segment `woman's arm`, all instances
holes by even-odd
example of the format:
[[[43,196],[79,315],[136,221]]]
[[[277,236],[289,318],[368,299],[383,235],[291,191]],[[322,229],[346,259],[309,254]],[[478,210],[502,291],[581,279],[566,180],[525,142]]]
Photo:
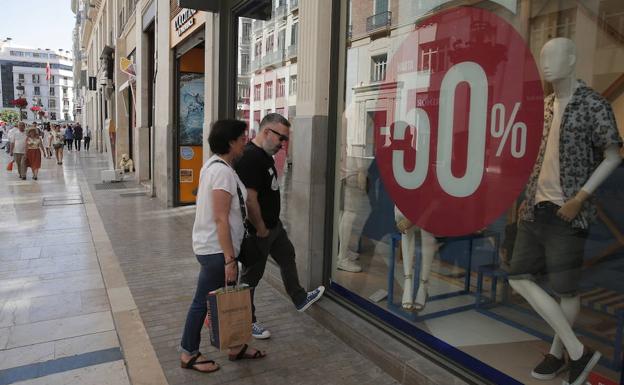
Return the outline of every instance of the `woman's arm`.
[[[212,190],[212,199],[214,216],[217,230],[218,239],[225,256],[225,262],[226,264],[232,261],[237,257],[234,254],[234,249],[231,237],[229,219],[229,214],[231,206],[232,197],[230,193],[224,190]]]

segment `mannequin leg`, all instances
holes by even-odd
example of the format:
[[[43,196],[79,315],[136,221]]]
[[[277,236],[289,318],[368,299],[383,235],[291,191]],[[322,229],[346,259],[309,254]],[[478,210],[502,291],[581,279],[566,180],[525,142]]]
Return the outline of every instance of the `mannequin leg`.
[[[413,227],[406,231],[406,233],[401,235],[401,247],[403,259],[404,279],[402,307],[409,310],[413,309],[413,274],[414,268],[415,246],[416,235],[417,229]]]
[[[573,297],[562,297],[560,302],[560,306],[570,326],[573,326],[576,319],[580,311],[580,296],[575,296]],[[550,354],[560,359],[563,357],[563,344],[560,338],[555,334],[551,347]]]
[[[421,310],[425,307],[428,295],[428,288],[429,278],[431,270],[433,258],[436,250],[436,239],[431,233],[421,230],[421,254],[422,258],[421,261],[420,278],[419,286],[416,297],[415,306],[417,309]]]
[[[574,333],[568,320],[561,306],[538,285],[533,281],[522,279],[510,279],[509,282],[513,289],[520,294],[545,321],[549,324],[568,352],[572,360],[577,360],[582,356],[584,346],[578,339]]]
[[[351,236],[353,225],[355,218],[355,213],[351,211],[343,211],[341,214],[339,224],[339,252],[337,258],[337,265],[338,269],[350,272],[361,272],[362,270],[361,266],[356,262],[348,257],[348,251],[349,240]]]

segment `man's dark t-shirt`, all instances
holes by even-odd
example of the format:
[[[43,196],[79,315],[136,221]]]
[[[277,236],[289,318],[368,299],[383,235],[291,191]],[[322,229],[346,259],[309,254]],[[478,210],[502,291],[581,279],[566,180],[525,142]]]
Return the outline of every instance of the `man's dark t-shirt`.
[[[257,146],[251,141],[246,146],[243,155],[235,164],[235,169],[244,185],[248,188],[256,190],[262,218],[267,228],[272,228],[276,226],[279,220],[280,210],[280,193],[276,170],[273,157],[269,155],[261,148]]]

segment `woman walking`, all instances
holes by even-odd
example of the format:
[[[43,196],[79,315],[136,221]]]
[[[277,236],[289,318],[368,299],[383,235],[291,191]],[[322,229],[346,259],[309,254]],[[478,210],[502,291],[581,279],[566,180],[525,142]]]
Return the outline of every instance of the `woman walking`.
[[[247,215],[245,204],[247,191],[232,167],[232,163],[242,155],[246,140],[245,135],[246,126],[244,122],[235,120],[220,120],[213,124],[208,140],[211,151],[215,154],[202,167],[197,197],[196,215],[192,235],[194,253],[200,265],[200,271],[195,296],[188,312],[181,343],[182,352],[181,359],[181,367],[207,373],[217,371],[219,367],[214,361],[206,359],[199,350],[202,326],[207,313],[207,296],[209,292],[225,286],[226,282],[236,282],[238,265],[237,259],[245,232],[244,221]],[[265,358],[266,353],[249,347],[245,345],[229,348],[229,360]]]
[[[63,157],[64,143],[65,139],[63,134],[61,133],[59,125],[55,125],[51,133],[51,144],[54,149],[57,162],[58,165],[62,165]]]
[[[33,175],[33,180],[38,180],[38,173],[41,166],[41,152],[44,152],[45,150],[37,128],[34,126],[29,129],[27,133],[26,146],[26,160],[27,166],[31,168]],[[25,172],[26,175],[27,168]]]
[[[65,142],[67,146],[68,150],[68,151],[72,151],[73,144],[74,138],[74,134],[72,129],[70,125],[68,125],[65,131]]]
[[[52,157],[51,130],[51,129],[49,125],[48,125],[44,128],[43,135],[43,145],[45,150],[44,153],[47,159]]]

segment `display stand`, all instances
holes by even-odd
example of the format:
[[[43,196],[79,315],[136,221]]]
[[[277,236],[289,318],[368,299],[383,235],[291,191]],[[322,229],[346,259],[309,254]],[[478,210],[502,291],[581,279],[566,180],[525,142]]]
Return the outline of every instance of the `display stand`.
[[[414,321],[423,321],[472,309],[477,305],[473,304],[460,306],[422,315],[402,308],[401,304],[394,304],[394,290],[396,250],[401,239],[401,234],[397,232],[392,234],[391,239],[391,250],[388,271],[388,288],[387,305],[390,310]],[[460,290],[428,297],[428,302],[445,299],[463,295],[470,294],[472,267],[472,257],[474,242],[475,240],[492,238],[494,242],[492,254],[492,263],[494,264],[498,261],[499,233],[491,231],[483,231],[483,232],[457,237],[449,237],[444,239],[445,243],[468,241],[468,258],[465,268],[464,284],[464,288]],[[421,248],[417,247],[416,258],[414,265],[414,277],[420,277]],[[419,284],[419,280],[415,280],[411,289],[416,294]]]

